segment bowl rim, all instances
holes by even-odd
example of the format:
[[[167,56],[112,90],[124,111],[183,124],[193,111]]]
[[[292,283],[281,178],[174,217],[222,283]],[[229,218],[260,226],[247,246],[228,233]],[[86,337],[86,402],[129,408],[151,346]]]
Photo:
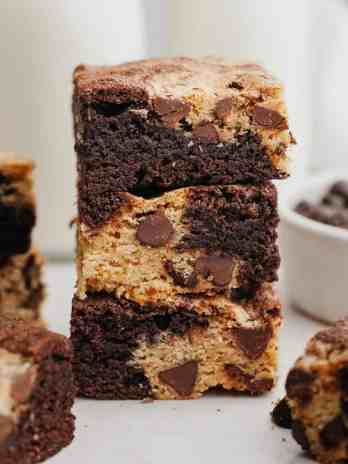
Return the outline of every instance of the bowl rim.
[[[278,201],[280,218],[282,222],[292,225],[298,229],[313,233],[315,235],[341,241],[348,242],[348,231],[335,226],[321,223],[312,219],[307,218],[294,211],[294,205],[302,199],[305,199],[307,190],[317,187],[320,189],[328,187],[335,181],[348,178],[341,170],[333,170],[323,174],[306,176],[301,182],[289,186],[280,192]]]

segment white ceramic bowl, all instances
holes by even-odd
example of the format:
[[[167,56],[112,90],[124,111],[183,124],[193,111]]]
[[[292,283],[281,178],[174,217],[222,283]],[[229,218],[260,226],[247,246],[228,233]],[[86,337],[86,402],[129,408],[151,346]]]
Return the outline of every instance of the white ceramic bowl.
[[[343,172],[333,172],[317,177],[308,178],[300,185],[281,192],[279,200],[279,208],[281,220],[280,229],[280,245],[282,260],[282,271],[283,285],[288,301],[299,309],[314,318],[331,323],[343,317],[348,316],[348,231],[340,228],[324,224],[305,218],[294,211],[294,207],[301,200],[319,202],[321,198],[334,182],[338,180],[347,179]]]

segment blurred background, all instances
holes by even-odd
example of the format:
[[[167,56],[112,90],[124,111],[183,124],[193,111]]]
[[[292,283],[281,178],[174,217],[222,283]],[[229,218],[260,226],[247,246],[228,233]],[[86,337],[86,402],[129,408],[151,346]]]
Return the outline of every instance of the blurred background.
[[[299,143],[293,154],[293,184],[312,172],[334,168],[348,168],[348,113],[346,109],[348,98],[347,74],[348,70],[348,0],[128,0],[122,3],[111,0],[54,0],[0,0],[0,151],[14,151],[32,156],[38,165],[36,174],[39,208],[39,221],[36,240],[47,256],[58,258],[73,257],[74,232],[67,227],[76,210],[75,178],[75,165],[70,108],[72,71],[78,63],[109,64],[152,56],[171,55],[201,55],[218,54],[237,59],[255,60],[263,63],[285,82],[292,127]]]

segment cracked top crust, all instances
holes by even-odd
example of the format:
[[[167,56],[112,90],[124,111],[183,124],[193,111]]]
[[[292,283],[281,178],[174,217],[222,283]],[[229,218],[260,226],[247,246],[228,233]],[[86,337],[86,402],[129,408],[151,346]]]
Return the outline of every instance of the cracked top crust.
[[[254,97],[258,97],[257,90],[266,92],[275,96],[280,95],[282,91],[282,84],[261,66],[254,63],[233,63],[221,58],[211,57],[197,59],[184,57],[175,57],[137,61],[114,66],[99,66],[79,65],[76,69],[74,75],[74,81],[79,93],[86,95],[91,94],[95,97],[98,91],[103,91],[104,95],[107,90],[119,90],[119,96],[114,94],[114,99],[118,97],[118,101],[124,101],[125,97],[121,90],[132,89],[145,98],[164,97],[168,96],[180,99],[196,93],[202,92],[216,98],[229,96],[235,94],[233,90],[251,95],[252,88]]]
[[[259,135],[278,168],[284,175],[288,172],[285,157],[287,147],[296,142],[288,128],[287,111],[283,98],[283,88],[281,83],[259,64],[251,63],[235,63],[219,58],[195,58],[178,57],[147,60],[128,63],[115,66],[98,66],[81,65],[76,68],[74,75],[75,97],[88,103],[113,104],[137,113],[164,126],[192,132],[192,136],[198,139],[225,143],[234,140],[239,133],[251,131]],[[83,137],[81,133],[77,132],[77,139]]]

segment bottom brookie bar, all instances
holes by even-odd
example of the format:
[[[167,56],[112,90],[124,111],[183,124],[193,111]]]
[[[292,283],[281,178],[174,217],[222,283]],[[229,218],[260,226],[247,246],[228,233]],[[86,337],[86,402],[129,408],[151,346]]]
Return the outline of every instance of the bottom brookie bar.
[[[40,318],[40,308],[43,301],[45,292],[42,280],[42,272],[43,258],[36,250],[32,250],[25,254],[0,259],[0,328],[1,326],[1,321],[5,319],[12,319],[35,320]]]
[[[286,383],[286,398],[279,403],[273,413],[273,419],[279,425],[291,428],[294,439],[299,443],[302,448],[323,464],[343,463],[348,462],[348,320],[338,322],[334,327],[321,331],[312,338],[307,345],[304,355],[298,359],[288,375]]]
[[[281,320],[280,304],[270,284],[261,287],[254,298],[249,301],[232,302],[222,296],[207,298],[185,298],[175,307],[141,306],[124,299],[118,299],[105,293],[90,295],[82,301],[74,297],[71,327],[71,336],[74,349],[74,370],[80,394],[88,397],[106,399],[140,399],[150,397],[161,399],[171,399],[196,398],[211,388],[220,386],[227,390],[244,391],[257,394],[270,390],[275,383],[277,358],[277,335]]]
[[[71,365],[72,355],[70,343],[65,337],[48,331],[42,328],[36,323],[4,323],[0,329],[0,464],[33,464],[41,461],[55,454],[72,441],[74,430],[74,417],[71,413],[75,392]]]

